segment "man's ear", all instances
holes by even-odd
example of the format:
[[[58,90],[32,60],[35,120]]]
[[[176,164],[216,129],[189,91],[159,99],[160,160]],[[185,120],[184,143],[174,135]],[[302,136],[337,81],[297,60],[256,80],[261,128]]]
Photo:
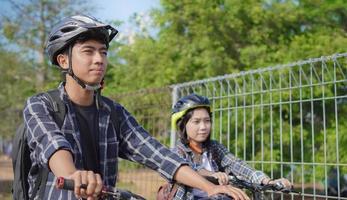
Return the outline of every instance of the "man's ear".
[[[59,54],[56,59],[57,59],[57,61],[60,67],[64,69],[68,69],[68,56],[64,54]]]

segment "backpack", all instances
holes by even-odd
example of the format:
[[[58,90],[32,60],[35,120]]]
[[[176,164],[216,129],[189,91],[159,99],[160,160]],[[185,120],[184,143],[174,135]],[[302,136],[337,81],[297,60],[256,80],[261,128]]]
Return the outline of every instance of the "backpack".
[[[45,189],[49,171],[47,168],[39,168],[38,176],[34,184],[33,193],[30,199],[28,193],[29,189],[28,176],[32,163],[30,157],[30,150],[27,142],[26,133],[26,128],[23,122],[17,129],[13,141],[12,162],[13,166],[14,178],[12,188],[13,200],[30,200],[37,196],[38,193],[39,200],[42,200],[45,192]],[[54,89],[42,94],[49,98],[50,105],[53,111],[52,116],[54,120],[57,124],[60,129],[62,125],[65,117],[66,110],[65,105],[60,98],[60,93],[58,89]],[[116,130],[117,137],[119,137],[120,131],[120,120],[116,113],[116,109],[114,105],[113,106],[113,101],[103,96],[103,101],[111,107],[111,120]]]
[[[17,128],[13,143],[12,162],[13,166],[14,178],[12,188],[13,200],[30,200],[28,193],[29,189],[28,176],[32,163],[30,157],[30,150],[27,142],[26,133],[27,129],[25,127],[24,122]],[[53,110],[52,116],[60,129],[64,121],[65,113],[65,105],[61,100],[59,96],[60,94],[58,89],[54,89],[42,94],[49,98],[50,105]],[[48,169],[44,168],[40,168],[38,174],[37,178],[34,185],[32,197],[35,197],[39,191],[39,199],[43,198],[45,188],[49,171]]]

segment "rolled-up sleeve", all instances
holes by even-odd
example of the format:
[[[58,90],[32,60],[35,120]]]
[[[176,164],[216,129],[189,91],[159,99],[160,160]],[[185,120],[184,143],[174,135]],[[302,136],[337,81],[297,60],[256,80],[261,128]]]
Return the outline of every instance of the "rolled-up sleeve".
[[[121,117],[120,138],[121,140],[120,145],[121,145],[120,149],[122,157],[141,163],[150,168],[157,171],[165,178],[170,181],[173,181],[173,178],[178,168],[182,165],[187,165],[188,163],[178,155],[157,141],[156,139],[149,135],[149,133],[137,123],[135,119],[122,107],[121,110]]]
[[[24,120],[27,130],[27,134],[28,144],[34,154],[30,157],[40,165],[48,168],[48,161],[55,152],[60,149],[65,149],[71,151],[71,147],[69,143],[65,138],[61,132],[60,129],[53,119],[50,113],[51,113],[48,107],[48,101],[44,95],[39,95],[31,97],[27,101],[23,113]]]
[[[268,177],[266,174],[261,171],[258,171],[251,167],[244,161],[236,157],[231,153],[221,144],[215,141],[211,144],[217,149],[219,156],[220,154],[221,161],[221,165],[225,172],[229,174],[234,174],[232,175],[240,176],[249,181],[253,183],[261,183],[261,180]]]

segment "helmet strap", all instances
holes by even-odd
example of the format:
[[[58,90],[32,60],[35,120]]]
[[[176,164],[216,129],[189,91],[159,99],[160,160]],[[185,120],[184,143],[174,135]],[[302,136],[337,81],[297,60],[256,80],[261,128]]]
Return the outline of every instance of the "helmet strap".
[[[84,82],[74,74],[72,67],[72,45],[69,46],[68,55],[69,60],[67,74],[69,74],[82,88],[87,90],[94,91],[95,91],[102,87],[101,83],[99,83],[95,85],[91,85],[87,84]]]

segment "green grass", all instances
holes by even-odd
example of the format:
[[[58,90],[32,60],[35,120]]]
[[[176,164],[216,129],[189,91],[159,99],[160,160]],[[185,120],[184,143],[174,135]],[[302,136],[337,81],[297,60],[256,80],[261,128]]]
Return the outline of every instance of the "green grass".
[[[0,199],[5,200],[11,200],[12,198],[12,197],[11,193],[1,193],[0,195]]]

